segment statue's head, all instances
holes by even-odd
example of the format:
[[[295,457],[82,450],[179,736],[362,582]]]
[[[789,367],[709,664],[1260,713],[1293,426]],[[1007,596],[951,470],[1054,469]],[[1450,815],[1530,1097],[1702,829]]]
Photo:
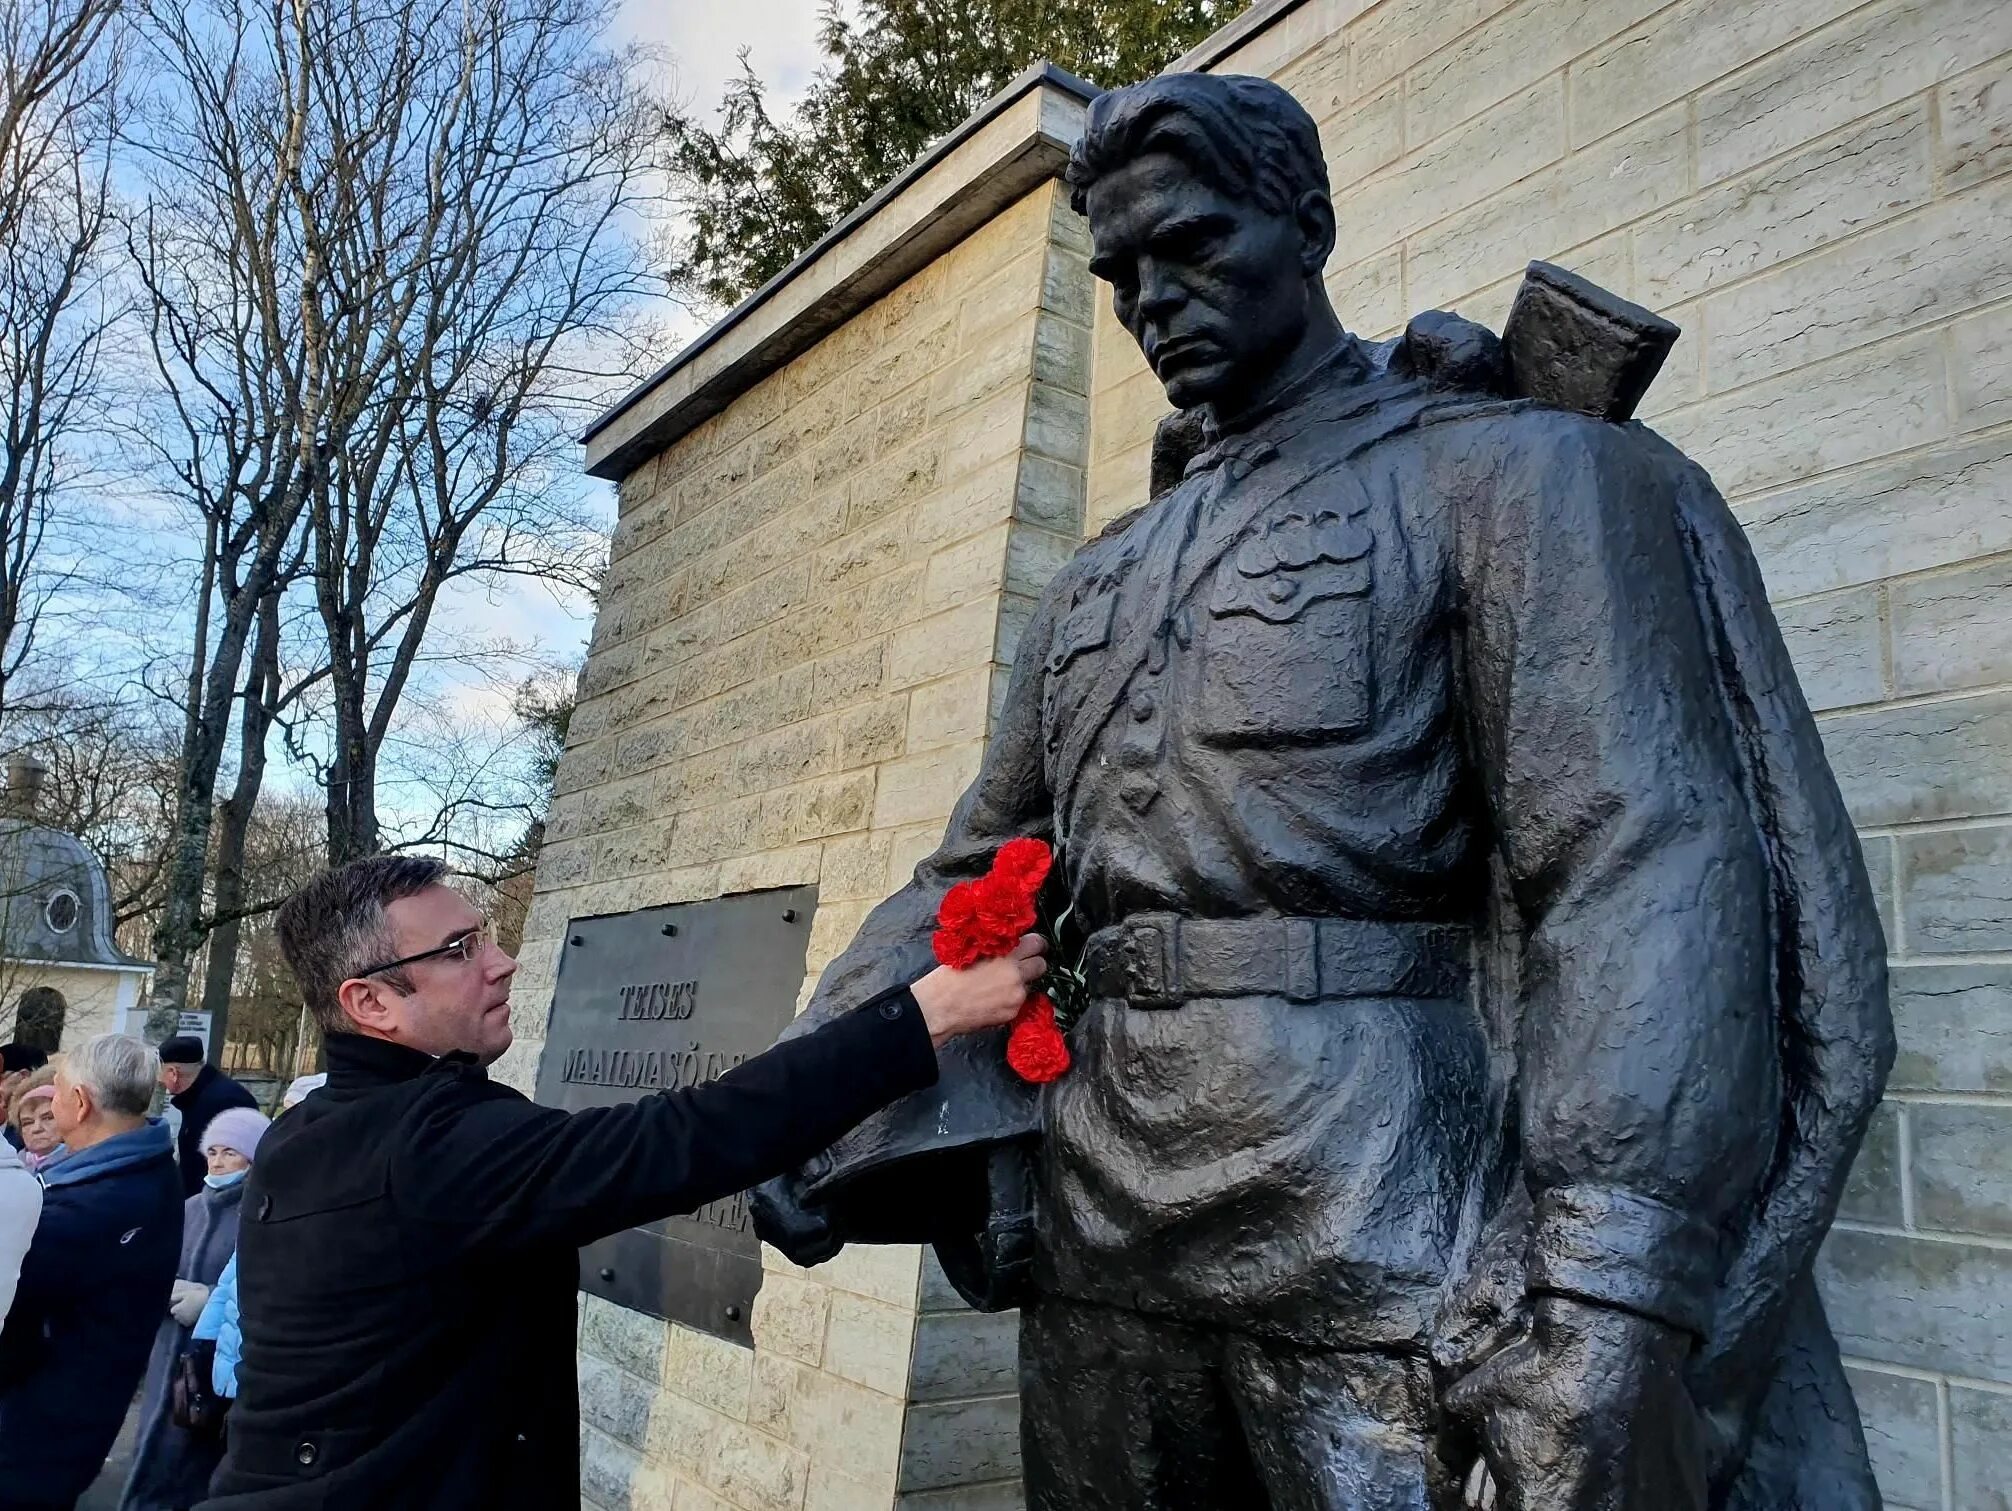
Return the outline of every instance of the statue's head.
[[[1314,324],[1333,319],[1319,275],[1334,245],[1334,216],[1324,159],[1314,122],[1290,93],[1264,79],[1189,73],[1165,75],[1097,97],[1066,173],[1076,209],[1089,217],[1093,243],[1092,271],[1112,285],[1116,315],[1134,337],[1175,406],[1238,405],[1261,393]]]

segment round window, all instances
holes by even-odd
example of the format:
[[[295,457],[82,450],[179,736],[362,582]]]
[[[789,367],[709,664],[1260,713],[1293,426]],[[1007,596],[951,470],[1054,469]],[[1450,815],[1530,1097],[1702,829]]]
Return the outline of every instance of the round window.
[[[45,915],[49,927],[58,934],[69,933],[76,925],[80,909],[79,899],[75,893],[67,889],[62,889],[52,893],[46,904]]]

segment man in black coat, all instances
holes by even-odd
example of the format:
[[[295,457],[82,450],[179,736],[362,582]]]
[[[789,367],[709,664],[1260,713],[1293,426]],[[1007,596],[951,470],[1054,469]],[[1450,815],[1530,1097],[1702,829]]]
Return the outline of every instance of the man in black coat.
[[[257,1108],[256,1098],[244,1086],[205,1062],[203,1042],[193,1035],[176,1035],[163,1042],[159,1050],[161,1064],[160,1079],[181,1119],[177,1143],[180,1177],[184,1198],[201,1191],[208,1166],[200,1146],[201,1135],[214,1115],[231,1107]]]
[[[183,1204],[166,1126],[145,1116],[157,1072],[156,1054],[136,1038],[110,1033],[86,1041],[70,1052],[56,1079],[53,1107],[69,1156],[46,1171],[41,1215],[0,1340],[0,1511],[53,1511],[72,1506],[101,1469],[138,1385],[160,1320],[165,1317],[180,1250]]]
[[[282,948],[326,1034],[329,1082],[268,1134],[248,1182],[238,1253],[243,1351],[228,1448],[206,1511],[287,1511],[297,1507],[545,1509],[578,1503],[575,1301],[578,1245],[738,1192],[801,1161],[873,1111],[936,1080],[936,1047],[954,1035],[1008,1024],[1043,968],[1040,941],[1029,935],[1014,957],[931,975],[877,996],[818,1032],[754,1058],[709,1084],[573,1114],[535,1105],[484,1072],[511,1042],[509,991],[515,965],[434,860],[378,855],[321,875],[286,902],[277,919]]]

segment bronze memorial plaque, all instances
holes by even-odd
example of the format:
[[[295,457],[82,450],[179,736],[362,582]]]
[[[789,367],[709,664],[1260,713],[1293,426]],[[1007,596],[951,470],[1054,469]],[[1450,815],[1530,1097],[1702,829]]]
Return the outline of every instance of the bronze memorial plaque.
[[[802,982],[817,888],[804,886],[571,921],[563,944],[536,1100],[568,1111],[612,1105],[708,1081],[769,1046],[791,1018]],[[626,1231],[581,1249],[581,1288],[634,1310],[680,1322],[743,1344],[751,1344],[750,1311],[761,1280],[760,1256],[743,1193],[693,1212]]]

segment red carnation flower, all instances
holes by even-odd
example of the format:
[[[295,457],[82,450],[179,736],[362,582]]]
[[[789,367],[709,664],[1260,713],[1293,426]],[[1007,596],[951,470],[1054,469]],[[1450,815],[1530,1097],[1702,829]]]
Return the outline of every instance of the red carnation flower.
[[[1036,898],[1052,866],[1052,853],[1047,843],[1024,837],[1003,845],[986,876],[951,887],[940,905],[932,946],[938,962],[953,969],[966,969],[982,960],[1010,955],[1021,937],[1037,926]],[[1056,1079],[1068,1069],[1071,1060],[1050,999],[1037,993],[1025,1002],[1008,1035],[1007,1058],[1010,1068],[1029,1082],[1040,1083]]]
[[[1055,1020],[1054,1005],[1046,995],[1034,995],[1024,1004],[1009,1033],[1006,1055],[1009,1066],[1023,1079],[1031,1083],[1041,1084],[1056,1080],[1070,1068],[1071,1058],[1067,1044]]]
[[[978,923],[979,886],[974,882],[965,882],[952,886],[939,908],[938,927],[932,939],[933,950],[940,963],[953,969],[966,969],[987,956]]]
[[[1032,929],[1036,920],[1036,912],[1031,898],[1005,877],[995,871],[977,883],[975,932],[987,957],[1010,954],[1022,936]]]
[[[1051,868],[1052,852],[1047,844],[1037,839],[1019,838],[1006,843],[996,855],[992,869],[994,875],[1010,877],[1015,885],[1031,897],[1039,891]]]

